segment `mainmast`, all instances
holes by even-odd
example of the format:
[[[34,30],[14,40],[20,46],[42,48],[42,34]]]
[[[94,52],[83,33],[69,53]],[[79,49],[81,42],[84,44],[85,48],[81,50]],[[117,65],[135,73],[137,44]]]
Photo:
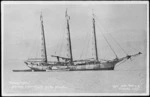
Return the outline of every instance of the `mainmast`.
[[[66,9],[66,14],[65,15],[67,22],[67,38],[69,49],[69,54],[71,65],[73,64],[72,50],[71,41],[70,33],[70,29],[69,24],[70,16],[68,16],[67,11]]]
[[[93,15],[93,20],[92,18],[93,24],[93,29],[94,41],[94,46],[95,54],[95,58],[98,62],[98,58],[97,45],[96,34],[95,23],[94,12]]]
[[[42,47],[41,52],[41,56],[44,62],[47,62],[47,58],[46,47],[45,39],[44,28],[43,21],[42,12],[40,17],[41,25],[41,31],[42,39],[41,37],[42,41],[42,45],[41,43]]]

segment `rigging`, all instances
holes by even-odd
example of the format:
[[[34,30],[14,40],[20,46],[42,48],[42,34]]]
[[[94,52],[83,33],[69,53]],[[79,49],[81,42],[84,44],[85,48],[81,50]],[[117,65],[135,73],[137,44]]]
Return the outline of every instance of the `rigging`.
[[[112,38],[116,43],[122,50],[126,55],[128,55],[125,50],[121,47],[119,43],[115,40],[111,34],[110,35]]]
[[[116,58],[118,58],[118,57],[111,45],[109,43],[107,39],[103,33],[104,32],[100,31],[102,34],[107,43],[114,54],[115,54]]]
[[[85,45],[83,48],[79,59],[81,59],[83,55],[83,53],[85,50]],[[84,40],[85,42],[88,36],[89,36],[87,32],[86,34],[86,38],[85,36]],[[89,45],[89,41],[88,39],[88,43]]]

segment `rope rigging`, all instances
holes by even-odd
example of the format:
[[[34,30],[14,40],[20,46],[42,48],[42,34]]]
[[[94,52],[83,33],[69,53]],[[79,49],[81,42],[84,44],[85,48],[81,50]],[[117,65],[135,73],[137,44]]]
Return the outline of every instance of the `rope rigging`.
[[[114,54],[115,54],[116,58],[118,58],[118,57],[111,45],[109,43],[107,39],[103,33],[103,31],[100,31],[102,34],[107,43]],[[99,28],[100,28],[100,27],[99,26]]]
[[[37,48],[33,50],[37,51],[35,53],[35,57],[38,57],[39,53],[38,48],[39,48],[37,42],[35,44],[37,45],[35,47]]]
[[[114,41],[115,43],[116,41],[116,43],[127,56],[128,54],[127,53],[120,45],[111,34],[110,35]],[[96,18],[99,20],[97,16]],[[113,25],[109,26],[109,27],[113,27],[111,26]],[[108,25],[110,25],[109,23]]]
[[[65,29],[63,29],[64,31],[62,35],[59,39],[58,43],[56,47],[57,47],[55,53],[56,56],[57,54],[61,56],[62,56],[62,52],[64,41],[64,35]],[[63,28],[64,28],[64,27],[63,26]]]
[[[101,32],[104,38],[113,52],[117,58],[117,55],[114,50],[111,46],[103,33],[104,32]]]
[[[115,67],[117,67],[123,63],[124,63],[128,60],[125,60],[123,61],[118,64],[117,63]]]
[[[110,35],[112,38],[116,43],[122,50],[127,56],[128,54],[127,53],[120,45],[113,37],[111,34]]]
[[[83,48],[79,59],[81,59],[81,58],[83,55],[84,49],[85,51],[85,45]],[[89,36],[87,32],[86,34],[86,38],[85,36],[84,40],[85,42],[88,36]],[[89,42],[89,40],[87,41]],[[88,44],[89,44],[90,43],[88,43]]]
[[[62,56],[62,52],[64,41],[64,33],[62,37],[61,40],[62,38],[59,50],[60,55]]]
[[[91,40],[91,39],[92,38],[88,39],[88,44],[86,45],[89,46],[89,44]],[[86,57],[88,53],[89,52],[86,52]],[[87,49],[86,51],[88,51]],[[90,47],[88,47],[88,48],[89,48]]]
[[[32,46],[29,53],[29,57],[27,58],[34,58],[39,57],[40,49],[39,48],[40,46],[39,41],[37,41],[36,37],[31,45],[32,45]]]
[[[110,35],[114,41],[115,43],[116,41],[116,43],[127,56],[128,54],[121,46],[115,39],[111,34]],[[110,26],[109,27],[113,28],[114,29],[113,25],[109,25],[111,24],[109,23],[106,24]],[[138,51],[138,50],[132,47],[130,47],[132,50],[137,51]],[[95,15],[96,19],[98,19],[100,21],[98,17]],[[106,21],[103,22],[106,23]]]
[[[33,44],[34,46],[35,44],[35,40],[30,42],[33,42],[31,44],[32,46],[29,46],[28,58],[32,57],[31,53],[33,49]]]
[[[61,39],[60,37],[56,46],[56,49],[54,53],[56,55],[59,53],[57,52],[59,49],[60,39]]]

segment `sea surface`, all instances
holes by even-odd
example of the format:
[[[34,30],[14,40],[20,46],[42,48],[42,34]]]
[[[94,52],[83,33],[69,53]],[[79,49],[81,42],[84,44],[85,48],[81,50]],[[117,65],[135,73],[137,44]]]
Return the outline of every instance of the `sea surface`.
[[[129,61],[125,64],[119,65],[118,67],[116,66],[115,70],[89,71],[61,71],[41,72],[14,72],[13,73],[12,68],[16,69],[14,66],[9,64],[11,68],[3,70],[3,84],[2,82],[3,88],[3,94],[8,95],[50,95],[54,93],[60,94],[61,93],[73,93],[77,94],[82,93],[132,93],[130,94],[137,93],[145,93],[146,91],[146,69],[135,69],[130,67],[134,67],[138,64],[129,64]],[[131,68],[129,70],[128,66],[129,67]]]

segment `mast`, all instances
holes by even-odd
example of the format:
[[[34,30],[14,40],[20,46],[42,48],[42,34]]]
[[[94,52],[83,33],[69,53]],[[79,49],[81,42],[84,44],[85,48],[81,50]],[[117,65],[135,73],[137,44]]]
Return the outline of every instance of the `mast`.
[[[42,12],[40,16],[41,26],[41,31],[42,39],[41,37],[42,41],[42,42],[41,46],[42,44],[41,53],[42,61],[45,62],[47,62],[47,58],[46,47],[45,39],[44,28],[43,21]]]
[[[95,23],[94,12],[93,15],[93,20],[92,18],[93,24],[93,30],[94,40],[94,44],[95,54],[95,58],[98,62],[98,58],[97,45],[96,34]]]
[[[67,12],[67,8],[66,10],[66,14],[65,15],[67,22],[67,38],[69,50],[69,54],[71,65],[73,64],[72,50],[71,41],[70,33],[70,29],[69,24],[70,16],[68,16]]]

